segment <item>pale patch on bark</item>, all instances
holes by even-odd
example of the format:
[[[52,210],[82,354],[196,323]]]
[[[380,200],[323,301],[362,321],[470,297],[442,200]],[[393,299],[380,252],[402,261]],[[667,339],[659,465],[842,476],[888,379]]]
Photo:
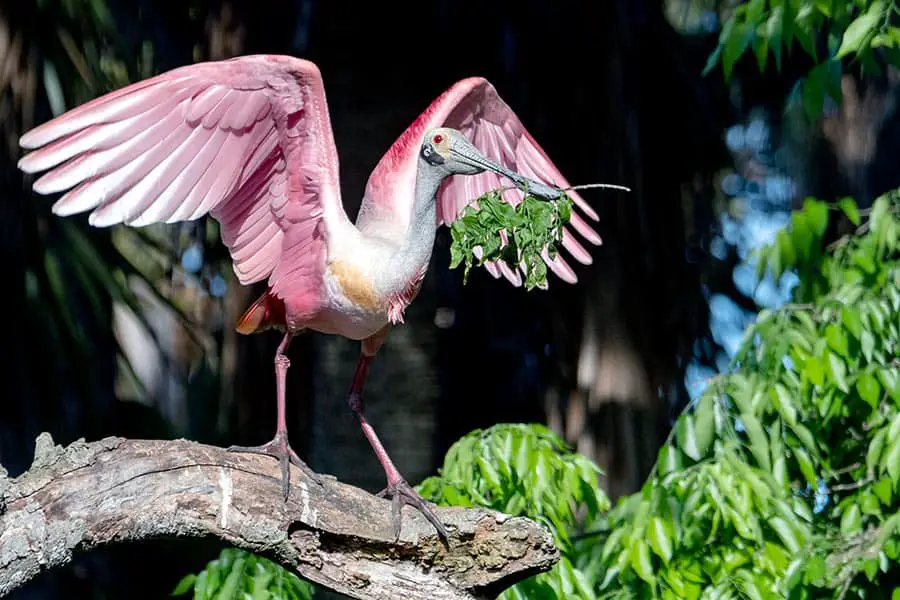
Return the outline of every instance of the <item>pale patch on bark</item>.
[[[304,481],[300,481],[298,485],[300,492],[302,508],[300,518],[303,522],[315,528],[316,525],[318,514],[315,508],[311,506],[309,489],[307,485]]]
[[[228,514],[231,507],[233,491],[233,482],[230,473],[223,467],[219,467],[219,485],[222,491],[222,495],[219,513],[219,526],[222,528],[228,528]]]

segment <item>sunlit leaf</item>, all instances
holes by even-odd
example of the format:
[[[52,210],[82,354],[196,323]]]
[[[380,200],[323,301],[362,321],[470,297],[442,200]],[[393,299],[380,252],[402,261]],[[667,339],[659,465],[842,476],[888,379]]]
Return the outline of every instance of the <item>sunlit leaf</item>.
[[[680,449],[684,452],[684,454],[695,460],[699,460],[701,456],[698,446],[695,430],[695,419],[689,416],[685,415],[676,426],[676,433]]]
[[[874,346],[875,346],[875,339],[870,330],[863,330],[860,339],[860,347],[867,362],[872,362]]]
[[[653,516],[649,521],[647,529],[648,542],[653,550],[667,565],[670,561],[673,551],[671,527],[659,517]]]
[[[824,236],[828,223],[828,208],[827,204],[819,200],[812,198],[806,198],[803,205],[803,209],[810,227],[811,232],[818,238]]]
[[[804,365],[804,373],[815,386],[823,386],[825,374],[824,368],[821,360],[815,356],[811,356],[806,361]]]
[[[841,199],[838,203],[841,209],[845,214],[853,225],[858,226],[860,225],[860,214],[856,203],[854,199],[850,197],[846,197]]]
[[[818,486],[818,475],[809,454],[803,448],[794,448],[793,452],[800,468],[801,472],[809,485],[814,486]]]
[[[711,394],[706,394],[701,398],[696,411],[694,421],[694,435],[698,457],[704,456],[707,452],[715,434],[715,411],[713,398]]]
[[[749,448],[761,468],[766,472],[771,469],[768,441],[757,418],[753,415],[749,413],[742,413],[740,417],[749,439]]]
[[[849,392],[849,387],[846,380],[846,365],[835,353],[828,353],[827,359],[827,363],[831,377],[835,384],[844,392]]]
[[[852,53],[858,52],[865,42],[866,38],[874,35],[876,27],[882,18],[883,2],[877,1],[871,5],[867,11],[854,19],[844,32],[842,38],[841,43],[835,56],[837,58],[842,58]]]
[[[896,488],[900,479],[900,443],[891,441],[888,445],[882,457],[882,470],[887,472]]]
[[[806,569],[806,577],[808,582],[815,583],[820,582],[825,577],[827,570],[825,560],[822,556],[818,554],[811,557],[808,562]]]
[[[852,504],[843,512],[840,523],[840,527],[843,534],[853,534],[857,532],[861,529],[862,519],[860,508],[858,504]]]
[[[847,335],[843,328],[835,324],[826,325],[825,334],[828,345],[833,351],[842,357],[847,357],[849,350],[849,344]]]
[[[878,499],[885,505],[890,505],[893,498],[893,484],[889,477],[882,477],[872,485],[872,489]]]
[[[176,587],[170,594],[174,596],[179,596],[185,594],[193,589],[197,578],[196,574],[189,574],[180,580]]]
[[[866,457],[866,463],[867,469],[870,473],[874,472],[875,468],[879,464],[885,444],[887,433],[886,429],[880,429],[875,435],[869,444]]]
[[[650,584],[654,584],[656,579],[650,556],[649,547],[642,539],[635,539],[632,543],[630,553],[630,565],[638,575],[646,582]]]
[[[894,401],[895,403],[900,404],[900,369],[880,369],[878,372],[878,377],[886,391]]]
[[[801,548],[801,542],[794,529],[783,517],[774,517],[769,520],[769,524],[777,534],[784,545],[790,552],[795,553]]]
[[[873,408],[877,408],[880,402],[881,396],[881,387],[875,377],[865,371],[858,377],[856,384],[857,391],[861,398]]]

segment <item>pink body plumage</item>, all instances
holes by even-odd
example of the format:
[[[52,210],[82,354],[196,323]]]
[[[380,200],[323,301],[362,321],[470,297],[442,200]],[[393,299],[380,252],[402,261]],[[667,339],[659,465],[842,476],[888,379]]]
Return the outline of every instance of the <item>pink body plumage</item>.
[[[268,278],[268,290],[249,308],[237,326],[245,334],[273,327],[295,329],[307,327],[361,338],[387,324],[403,322],[403,311],[418,291],[426,265],[409,265],[407,278],[384,286],[376,267],[355,253],[376,253],[365,237],[373,232],[400,240],[409,228],[415,192],[417,158],[425,131],[442,126],[459,129],[489,158],[518,173],[544,183],[566,187],[566,180],[489,82],[479,77],[464,78],[440,94],[389,148],[370,175],[356,227],[345,215],[339,187],[338,162],[321,75],[313,63],[292,57],[259,55],[185,66],[115,91],[74,109],[22,136],[22,146],[33,150],[18,163],[27,172],[50,170],[34,183],[40,193],[66,192],[53,207],[60,216],[91,210],[90,222],[98,227],[122,223],[136,226],[196,219],[208,214],[220,221],[223,241],[230,251],[239,282],[249,284]],[[452,222],[475,197],[504,184],[497,174],[487,173],[449,178],[438,192],[435,227]],[[563,238],[563,248],[578,261],[589,265],[591,257],[570,229],[594,245],[601,239],[576,210]],[[576,282],[575,273],[561,254],[552,260],[545,256],[552,271],[565,281]],[[522,273],[501,263],[486,265],[491,273],[520,286]],[[579,210],[591,220],[598,217],[577,193],[570,193]],[[520,190],[507,190],[503,197],[514,205],[522,199]],[[340,324],[344,312],[350,324]]]

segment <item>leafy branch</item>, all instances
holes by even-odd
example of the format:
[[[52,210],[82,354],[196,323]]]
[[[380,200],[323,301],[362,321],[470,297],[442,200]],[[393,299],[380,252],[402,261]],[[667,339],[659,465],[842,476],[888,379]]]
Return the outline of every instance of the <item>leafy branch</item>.
[[[549,259],[555,258],[562,239],[563,227],[570,221],[573,202],[565,193],[557,200],[549,200],[526,194],[520,203],[514,206],[503,199],[501,190],[491,190],[466,206],[462,214],[451,224],[451,269],[464,264],[464,283],[473,265],[481,266],[489,262],[502,261],[514,271],[521,269],[525,275],[524,285],[527,290],[547,286],[547,267],[542,256],[545,250]]]
[[[596,587],[600,598],[870,598],[879,575],[891,571],[900,554],[900,365],[900,227],[898,195],[891,192],[877,199],[870,210],[861,212],[849,198],[832,205],[809,198],[774,243],[757,253],[760,270],[778,276],[787,269],[796,270],[805,284],[795,288],[793,302],[777,310],[763,310],[746,334],[729,372],[715,377],[695,404],[680,417],[642,491],[622,501],[585,541],[577,566],[582,572],[604,574]],[[841,244],[826,246],[824,236],[831,215],[840,211],[857,227]]]

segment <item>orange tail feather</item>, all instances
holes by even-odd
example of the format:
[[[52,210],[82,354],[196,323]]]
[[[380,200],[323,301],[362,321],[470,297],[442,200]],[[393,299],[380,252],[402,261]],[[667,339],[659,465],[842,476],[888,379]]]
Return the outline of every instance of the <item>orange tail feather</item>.
[[[267,293],[263,293],[245,312],[238,321],[236,327],[237,332],[246,335],[261,332],[271,328],[280,329],[284,327],[284,306],[282,301],[272,297]]]

